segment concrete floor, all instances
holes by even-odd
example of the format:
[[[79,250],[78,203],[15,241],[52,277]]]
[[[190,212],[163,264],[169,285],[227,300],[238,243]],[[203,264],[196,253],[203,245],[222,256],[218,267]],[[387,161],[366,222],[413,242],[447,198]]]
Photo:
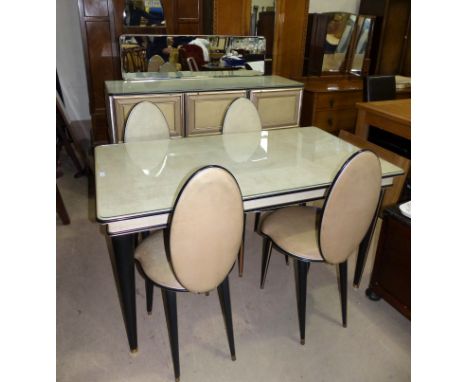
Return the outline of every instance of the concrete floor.
[[[355,258],[350,258],[348,298],[348,328],[341,327],[341,315],[335,268],[324,264],[311,264],[308,281],[306,332],[306,345],[300,346],[295,294],[293,265],[286,266],[283,256],[273,253],[264,291],[259,289],[261,238],[253,232],[253,216],[249,216],[247,222],[245,268],[243,277],[239,278],[236,267],[230,276],[231,296],[237,361],[231,361],[222,316],[216,292],[208,296],[178,293],[179,340],[181,373],[181,381],[229,381],[360,381],[407,381],[411,380],[410,349],[410,322],[384,301],[372,302],[365,295],[365,289],[368,284],[373,258],[369,259],[360,289],[351,287]],[[139,351],[136,355],[130,354],[104,230],[95,222],[94,199],[88,196],[87,178],[73,178],[74,168],[64,152],[62,158],[64,175],[57,180],[72,223],[66,226],[57,218],[56,232],[57,280],[56,322],[57,326],[57,381],[173,381],[174,377],[168,337],[160,290],[155,287],[153,315],[148,316],[145,308],[144,283],[140,274],[136,273],[138,330]]]

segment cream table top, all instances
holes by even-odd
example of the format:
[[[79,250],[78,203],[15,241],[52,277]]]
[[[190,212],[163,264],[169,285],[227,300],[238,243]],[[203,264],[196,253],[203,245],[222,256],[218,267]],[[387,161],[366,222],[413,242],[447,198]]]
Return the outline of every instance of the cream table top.
[[[213,164],[220,165],[231,171],[240,185],[246,211],[288,204],[322,197],[342,164],[358,148],[314,126],[247,133],[241,133],[173,139],[158,141],[105,145],[95,147],[96,202],[98,222],[108,225],[108,233],[112,235],[127,233],[165,225],[179,190],[189,175],[202,166]],[[391,185],[394,177],[403,173],[401,169],[381,159],[383,177],[382,186]]]

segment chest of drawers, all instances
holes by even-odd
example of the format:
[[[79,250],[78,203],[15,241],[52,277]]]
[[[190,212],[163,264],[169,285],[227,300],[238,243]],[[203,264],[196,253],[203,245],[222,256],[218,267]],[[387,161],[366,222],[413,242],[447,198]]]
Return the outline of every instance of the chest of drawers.
[[[353,132],[355,127],[357,112],[355,104],[362,101],[362,86],[361,82],[344,84],[337,84],[325,82],[316,84],[306,84],[303,101],[303,110],[301,120],[301,125],[306,126],[310,125],[318,127],[326,131],[336,135],[341,129]]]

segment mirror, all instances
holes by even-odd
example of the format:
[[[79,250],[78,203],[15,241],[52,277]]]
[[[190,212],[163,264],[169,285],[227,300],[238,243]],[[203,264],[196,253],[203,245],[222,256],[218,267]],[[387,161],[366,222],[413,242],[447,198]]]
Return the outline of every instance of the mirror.
[[[365,59],[370,56],[371,39],[373,28],[373,18],[369,16],[364,16],[360,15],[358,19],[357,26],[357,39],[356,46],[354,50],[354,56],[352,57],[351,72],[355,74],[367,73],[369,66],[369,59]]]
[[[243,76],[264,75],[266,38],[259,36],[177,35],[151,35],[135,34],[133,35],[121,35],[120,40],[120,46],[122,77],[126,80],[139,80],[205,76],[215,77],[224,76]]]
[[[322,72],[340,72],[343,68],[350,43],[356,19],[356,15],[345,13],[328,13],[327,32],[325,38],[324,51],[324,55],[322,67]]]
[[[304,61],[303,73],[305,76],[312,75],[341,74],[348,74],[363,75],[367,73],[369,64],[370,46],[369,42],[372,37],[374,17],[370,16],[357,15],[344,12],[330,12],[328,13],[317,13],[309,14]]]

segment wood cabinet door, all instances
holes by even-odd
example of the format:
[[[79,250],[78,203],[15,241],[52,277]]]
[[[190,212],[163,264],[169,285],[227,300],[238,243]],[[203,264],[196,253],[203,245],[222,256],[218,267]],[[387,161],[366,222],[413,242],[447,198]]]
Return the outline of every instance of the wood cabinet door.
[[[302,99],[302,91],[301,87],[296,89],[279,90],[275,89],[269,90],[251,90],[250,94],[250,98],[257,108],[262,124],[262,129],[270,129],[294,127],[298,127],[300,118]]]
[[[247,92],[243,90],[242,91],[210,92],[187,93],[185,97],[186,131],[186,136],[201,135],[220,134],[222,130],[222,126],[225,114],[228,108],[233,101],[238,98],[247,96]]]
[[[127,96],[117,96],[111,97],[110,104],[111,110],[110,131],[111,143],[123,142],[124,128],[128,115],[132,108],[138,103],[142,101],[149,101],[156,105],[162,112],[169,126],[171,137],[183,137],[183,94],[167,94],[163,95],[149,95]]]

